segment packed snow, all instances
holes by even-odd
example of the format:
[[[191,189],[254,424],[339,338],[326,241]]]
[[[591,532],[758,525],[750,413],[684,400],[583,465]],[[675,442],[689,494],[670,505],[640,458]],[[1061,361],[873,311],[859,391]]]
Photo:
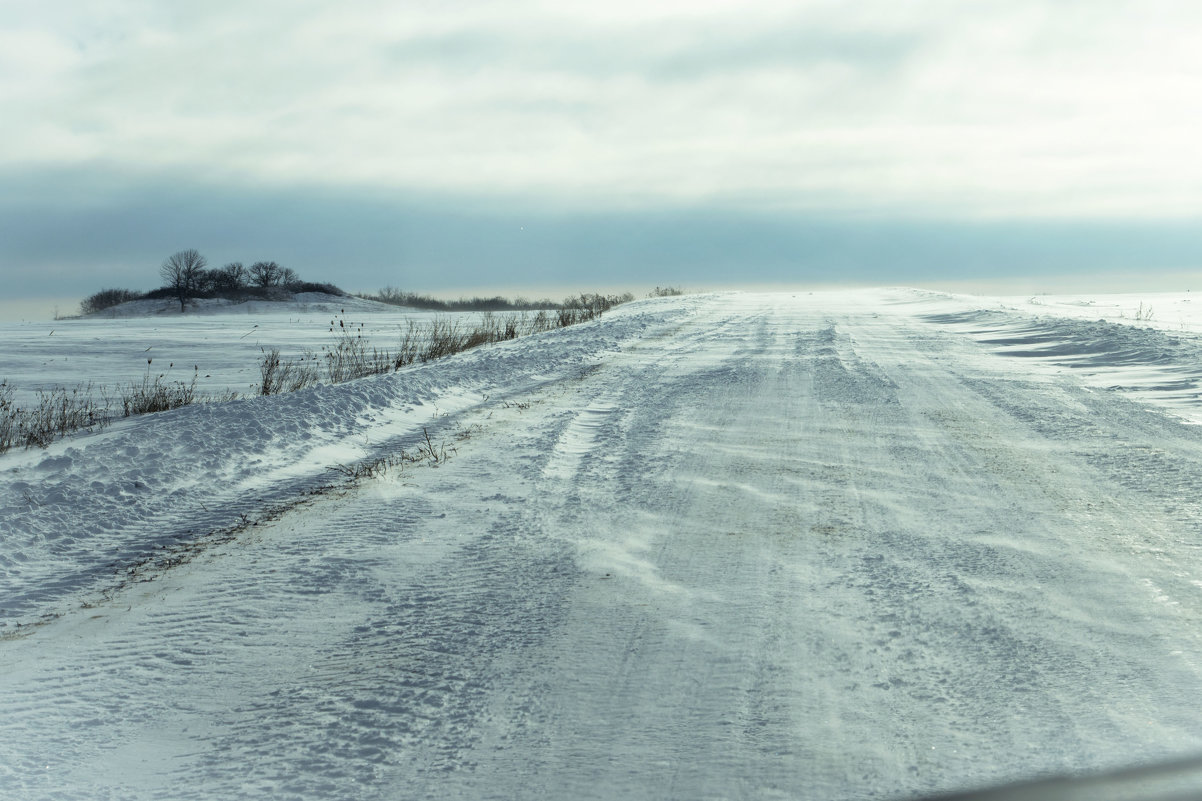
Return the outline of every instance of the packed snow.
[[[38,449],[0,456],[0,796],[27,799],[434,798],[908,798],[1042,776],[1087,773],[1202,754],[1202,312],[1182,295],[979,298],[903,288],[836,292],[724,293],[634,301],[590,323],[482,348],[362,381],[136,417]],[[140,347],[239,388],[273,331],[327,332],[331,309],[230,315],[96,319],[7,326],[0,376],[35,384],[112,380]],[[404,321],[383,312],[366,327],[381,338]]]

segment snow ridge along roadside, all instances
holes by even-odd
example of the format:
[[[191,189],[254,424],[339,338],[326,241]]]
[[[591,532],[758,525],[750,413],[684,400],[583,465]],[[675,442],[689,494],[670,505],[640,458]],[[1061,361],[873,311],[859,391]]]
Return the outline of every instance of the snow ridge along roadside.
[[[7,627],[47,619],[119,582],[124,574],[159,551],[237,525],[330,484],[330,466],[357,462],[415,445],[424,430],[439,430],[447,417],[490,398],[495,401],[545,382],[561,380],[653,326],[661,327],[689,313],[690,303],[655,309],[637,305],[607,315],[603,325],[589,324],[550,332],[516,343],[502,343],[435,363],[412,366],[394,374],[279,396],[250,398],[222,404],[202,404],[125,421],[100,434],[73,437],[44,450],[0,455],[0,467],[10,479],[0,487],[0,624]]]

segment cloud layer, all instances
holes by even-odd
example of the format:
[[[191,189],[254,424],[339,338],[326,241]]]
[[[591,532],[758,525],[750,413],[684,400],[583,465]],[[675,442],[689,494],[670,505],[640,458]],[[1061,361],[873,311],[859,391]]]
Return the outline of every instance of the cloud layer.
[[[893,220],[806,216],[727,207],[586,210],[449,195],[311,187],[305,190],[208,186],[153,176],[140,183],[103,171],[69,176],[79,197],[62,197],[43,171],[0,176],[0,182],[22,200],[0,204],[0,255],[7,296],[82,297],[106,286],[146,290],[156,286],[160,261],[187,246],[200,249],[213,265],[271,259],[297,270],[303,278],[335,282],[349,291],[374,290],[387,285],[451,295],[487,290],[555,294],[559,289],[645,291],[658,284],[683,285],[693,289],[759,285],[897,284],[1015,286],[1014,278],[1028,278],[1017,291],[1049,291],[1058,285],[1096,291],[1101,285],[1183,289],[1194,285],[1177,275],[1168,284],[1155,273],[1180,273],[1196,265],[1202,249],[1202,227],[1188,221]]]
[[[1202,115],[1197,102],[1202,63],[1196,54],[1201,11],[1186,2],[1100,0],[1051,4],[1038,0],[803,2],[505,3],[285,2],[166,4],[136,0],[70,0],[53,4],[16,0],[0,33],[0,108],[9,124],[0,127],[0,170],[103,166],[114,174],[190,176],[235,187],[319,186],[544,199],[576,208],[621,210],[714,204],[769,211],[973,218],[1054,217],[1182,217],[1195,215],[1202,197],[1202,164],[1191,158]]]

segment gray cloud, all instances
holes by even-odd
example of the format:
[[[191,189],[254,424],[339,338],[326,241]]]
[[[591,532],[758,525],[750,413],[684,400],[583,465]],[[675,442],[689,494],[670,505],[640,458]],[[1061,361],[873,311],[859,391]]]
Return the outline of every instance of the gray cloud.
[[[118,162],[137,168],[197,170],[230,182],[402,188],[407,191],[505,195],[537,191],[560,202],[615,209],[695,202],[852,213],[928,213],[958,217],[1179,215],[1202,199],[1202,168],[1183,158],[1202,122],[1202,111],[1180,100],[1196,92],[1194,47],[1200,14],[1185,4],[994,2],[789,2],[555,5],[522,2],[403,5],[373,0],[338,5],[219,2],[189,5],[69,0],[64,5],[20,2],[15,24],[0,33],[0,113],[21,123],[0,129],[0,163],[61,165]]]
[[[74,180],[75,196],[56,195],[61,179],[35,172],[0,174],[4,185],[21,189],[25,200],[0,203],[0,264],[5,265],[6,288],[18,294],[41,295],[74,290],[80,297],[104,286],[153,287],[161,259],[180,248],[197,247],[215,264],[271,258],[296,269],[305,278],[333,281],[353,291],[389,285],[452,293],[475,287],[624,287],[636,290],[658,283],[710,286],[771,282],[798,284],[960,281],[1015,276],[1087,275],[1092,282],[1101,273],[1178,270],[1192,266],[1202,245],[1202,229],[1187,223],[1048,222],[822,218],[806,215],[753,213],[721,206],[665,207],[653,212],[572,211],[517,197],[503,203],[467,196],[348,193],[313,187],[250,190],[194,183],[176,176],[130,177],[98,171]]]
[[[698,23],[666,29],[603,31],[537,31],[501,32],[479,28],[413,36],[388,47],[386,52],[398,68],[473,73],[499,68],[603,77],[633,75],[648,81],[688,82],[713,75],[734,76],[753,71],[805,71],[828,65],[882,78],[897,70],[921,48],[922,38],[915,33],[821,28],[800,18],[765,27],[738,25],[719,30]]]

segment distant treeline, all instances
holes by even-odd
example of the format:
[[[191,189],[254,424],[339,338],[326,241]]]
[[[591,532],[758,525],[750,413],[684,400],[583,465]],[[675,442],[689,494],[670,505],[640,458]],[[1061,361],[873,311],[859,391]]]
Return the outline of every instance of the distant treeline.
[[[246,268],[239,262],[232,262],[220,268],[208,269],[206,259],[195,249],[176,252],[164,261],[158,270],[165,285],[146,293],[125,289],[103,289],[84,299],[79,306],[82,314],[93,314],[129,301],[170,298],[178,301],[182,313],[191,299],[214,298],[242,301],[257,299],[279,301],[287,300],[296,293],[317,292],[338,296],[348,294],[333,284],[302,281],[291,268],[286,268],[273,261],[259,261]],[[357,297],[391,305],[435,311],[489,311],[494,312],[568,309],[585,310],[596,316],[614,306],[635,299],[631,293],[605,295],[585,293],[556,302],[546,298],[531,300],[525,298],[479,297],[444,300],[387,286],[374,293],[359,293]],[[653,295],[680,294],[678,289],[657,287]]]
[[[561,309],[585,309],[598,313],[605,311],[614,306],[634,299],[633,294],[605,295],[585,293],[557,302],[546,298],[535,300],[518,297],[511,299],[499,296],[463,298],[456,300],[443,300],[427,295],[404,291],[389,286],[372,293],[359,293],[356,297],[388,304],[425,310],[450,312],[463,311],[527,311]]]

